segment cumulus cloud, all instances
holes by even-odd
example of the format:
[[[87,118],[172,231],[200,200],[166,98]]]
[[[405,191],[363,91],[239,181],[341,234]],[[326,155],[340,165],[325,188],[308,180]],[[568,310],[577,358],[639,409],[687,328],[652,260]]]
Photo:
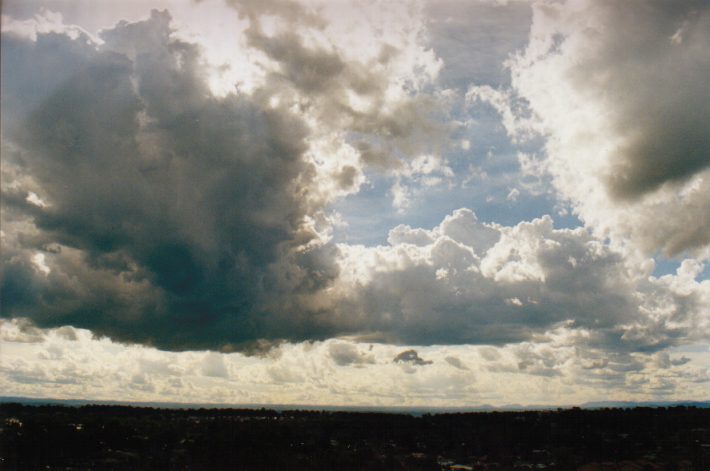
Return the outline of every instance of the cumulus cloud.
[[[657,278],[627,270],[624,255],[597,240],[583,229],[555,229],[549,216],[507,227],[479,222],[472,211],[463,209],[455,212],[431,231],[398,226],[390,234],[390,246],[368,247],[341,245],[340,274],[330,291],[334,297],[323,304],[335,314],[325,321],[360,334],[362,339],[417,345],[478,343],[500,344],[530,341],[563,325],[580,333],[578,342],[616,350],[655,350],[708,335],[708,327],[703,315],[710,285],[696,280],[700,265],[688,259],[676,275]]]
[[[706,257],[710,231],[705,202],[710,198],[710,139],[707,129],[710,105],[706,84],[710,61],[707,51],[710,45],[710,10],[704,1],[667,2],[659,1],[573,1],[555,4],[542,3],[535,5],[529,43],[526,49],[508,62],[512,76],[512,91],[495,90],[490,87],[474,87],[468,94],[491,102],[500,112],[511,135],[521,137],[533,130],[546,137],[547,168],[560,195],[570,201],[582,220],[601,237],[611,237],[618,243],[629,241],[649,255],[661,250],[667,255],[677,255],[687,250]]]
[[[148,343],[169,349],[219,348],[252,350],[251,346],[284,338],[296,340],[329,336],[331,328],[321,329],[308,302],[310,295],[327,287],[337,275],[337,248],[327,242],[333,227],[326,205],[360,188],[364,166],[432,172],[423,160],[439,162],[435,156],[413,159],[441,140],[438,125],[428,117],[433,102],[422,89],[436,76],[440,64],[421,44],[422,23],[398,7],[382,18],[401,17],[403,26],[374,37],[367,28],[356,35],[371,42],[353,57],[345,36],[319,12],[291,2],[237,3],[233,6],[250,22],[244,33],[247,50],[260,56],[263,80],[250,91],[215,95],[209,85],[209,68],[201,48],[175,34],[169,13],[153,11],[147,21],[123,22],[93,38],[79,28],[61,27],[61,16],[46,14],[27,24],[4,20],[3,37],[3,175],[3,317],[28,317],[41,326],[76,325],[122,341]],[[264,25],[264,15],[282,19],[282,26]],[[370,17],[374,10],[353,5],[353,13]],[[365,146],[385,160],[369,158]]]

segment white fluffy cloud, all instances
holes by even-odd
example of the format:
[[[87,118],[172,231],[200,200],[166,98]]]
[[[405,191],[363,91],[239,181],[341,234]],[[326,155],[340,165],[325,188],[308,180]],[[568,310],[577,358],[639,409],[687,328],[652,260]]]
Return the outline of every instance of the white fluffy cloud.
[[[543,218],[509,227],[478,222],[473,211],[461,209],[446,217],[440,225],[431,230],[415,229],[400,225],[391,231],[388,246],[369,247],[341,245],[340,276],[329,292],[330,309],[337,314],[326,321],[347,325],[365,338],[415,344],[458,343],[506,343],[530,340],[562,326],[586,334],[588,344],[626,351],[662,349],[670,345],[704,338],[709,333],[704,311],[707,305],[710,282],[696,280],[703,265],[693,260],[685,261],[676,275],[657,278],[627,268],[623,254],[598,241],[584,230],[554,229],[550,218]]]
[[[705,1],[649,1],[575,1],[535,4],[528,48],[508,61],[512,76],[512,93],[484,87],[473,87],[468,95],[490,102],[500,110],[511,135],[520,136],[536,131],[546,137],[547,168],[560,195],[570,202],[583,221],[601,238],[608,237],[620,244],[630,243],[650,255],[659,250],[668,255],[677,255],[685,251],[707,258],[710,231],[707,204],[710,199],[710,138],[706,128],[710,115],[710,98],[706,84],[710,68],[710,9]]]

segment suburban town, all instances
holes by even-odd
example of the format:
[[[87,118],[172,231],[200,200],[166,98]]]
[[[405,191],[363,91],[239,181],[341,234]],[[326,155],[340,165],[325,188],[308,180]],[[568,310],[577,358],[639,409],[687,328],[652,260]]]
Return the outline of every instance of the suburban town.
[[[390,413],[252,409],[164,409],[141,407],[89,405],[80,407],[54,405],[34,406],[11,404],[0,405],[0,468],[7,470],[46,469],[255,469],[470,470],[705,470],[710,468],[710,409],[683,406],[671,407],[587,410],[577,408],[557,410],[426,414],[420,415]]]

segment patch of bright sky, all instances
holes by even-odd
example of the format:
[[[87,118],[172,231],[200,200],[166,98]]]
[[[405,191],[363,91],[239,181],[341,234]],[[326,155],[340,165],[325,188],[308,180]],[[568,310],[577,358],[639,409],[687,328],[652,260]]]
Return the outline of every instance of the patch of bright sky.
[[[451,144],[443,156],[445,163],[453,170],[454,176],[434,186],[408,181],[401,182],[409,192],[409,206],[403,210],[393,207],[391,188],[396,179],[374,174],[368,175],[370,184],[359,193],[335,204],[334,208],[348,225],[334,230],[335,241],[373,245],[385,243],[390,229],[398,224],[406,224],[415,227],[431,228],[439,224],[444,216],[461,207],[472,209],[481,221],[511,225],[548,214],[554,218],[556,227],[578,227],[582,223],[568,211],[560,211],[561,205],[550,192],[532,192],[524,188],[525,178],[521,171],[516,154],[522,150],[529,153],[541,152],[542,139],[514,146],[507,135],[497,112],[487,105],[479,103],[470,108],[458,104],[452,107],[450,119],[461,124],[450,136]],[[531,12],[528,5],[518,4],[503,8],[496,4],[464,2],[437,2],[426,9],[430,44],[444,64],[436,83],[440,88],[450,90],[460,99],[451,101],[461,104],[466,91],[470,85],[489,85],[496,88],[509,86],[510,76],[504,65],[506,58],[527,43]]]
[[[679,259],[669,259],[658,254],[654,259],[655,261],[655,266],[652,275],[658,277],[669,274],[675,274],[677,270],[681,265],[683,257],[682,255],[677,258]],[[710,264],[705,263],[702,271],[698,275],[696,279],[701,280],[706,280],[710,279]]]
[[[522,150],[532,154],[542,152],[543,142],[539,139],[519,145],[511,143],[497,112],[487,105],[479,104],[469,109],[462,107],[453,110],[452,120],[465,123],[451,134],[451,146],[443,155],[444,162],[453,170],[453,175],[432,186],[404,179],[402,183],[409,191],[409,205],[403,210],[394,207],[391,189],[395,178],[371,173],[367,176],[370,184],[358,193],[336,203],[333,207],[348,225],[335,229],[334,236],[336,241],[372,245],[385,244],[389,230],[400,223],[416,227],[431,228],[439,224],[444,216],[461,207],[472,209],[481,221],[510,225],[547,215],[553,216],[556,227],[579,227],[582,223],[549,191],[537,191],[529,186],[528,177],[521,172],[518,153]]]
[[[393,207],[391,189],[394,179],[375,175],[369,175],[370,185],[358,194],[351,196],[333,206],[348,225],[335,229],[335,241],[370,245],[385,244],[390,229],[399,223],[416,227],[431,228],[440,223],[443,216],[460,207],[472,209],[481,221],[509,225],[547,215],[552,217],[556,228],[575,228],[583,225],[566,203],[557,200],[548,180],[536,188],[522,172],[517,156],[519,151],[531,155],[544,155],[544,140],[540,138],[521,143],[512,143],[503,126],[499,114],[486,104],[478,103],[468,108],[464,106],[453,107],[451,119],[463,124],[451,134],[452,145],[442,156],[456,177],[437,186],[408,185],[410,204],[404,212]],[[444,62],[436,85],[462,96],[471,85],[488,85],[498,90],[510,86],[510,75],[504,64],[508,57],[525,46],[528,39],[531,11],[530,6],[522,3],[503,6],[493,3],[438,2],[426,10],[428,17],[429,40],[436,54]],[[681,261],[656,257],[655,276],[675,273]],[[706,266],[698,279],[709,279],[710,268]]]
[[[119,21],[133,22],[148,19],[151,10],[167,10],[172,16],[177,35],[191,42],[202,44],[208,63],[215,68],[210,75],[210,86],[217,95],[223,95],[235,91],[235,87],[249,92],[254,81],[254,76],[259,73],[253,62],[253,58],[248,57],[241,41],[241,34],[248,24],[246,19],[240,19],[235,9],[227,8],[223,0],[155,0],[147,4],[142,0],[10,0],[3,3],[3,13],[17,20],[31,19],[43,11],[52,11],[60,14],[64,23],[78,25],[96,39],[101,30],[113,28]]]
[[[517,159],[518,148],[510,143],[497,113],[487,105],[479,104],[472,110],[462,106],[452,110],[451,119],[465,124],[451,135],[454,145],[442,156],[454,172],[454,178],[433,186],[404,181],[410,195],[409,207],[403,211],[393,207],[391,189],[394,179],[373,173],[369,175],[370,184],[361,192],[333,205],[348,225],[335,229],[335,241],[375,245],[385,242],[390,229],[398,224],[430,228],[440,223],[443,217],[458,208],[465,207],[475,210],[480,220],[508,225],[548,214],[553,215],[557,227],[572,227],[580,225],[575,217],[558,215],[559,205],[549,193],[534,195],[519,186],[523,179]],[[503,7],[494,3],[434,2],[424,8],[431,47],[444,64],[436,84],[442,89],[451,89],[461,99],[470,85],[489,85],[497,88],[509,86],[510,77],[504,65],[505,58],[526,44],[531,14],[530,5],[516,4]],[[243,55],[239,49],[240,20],[234,10],[225,8],[222,0],[155,0],[149,7],[169,10],[177,27],[189,38],[204,43],[212,64],[233,62]],[[114,1],[106,0],[5,1],[4,12],[18,19],[32,18],[42,8],[60,12],[66,23],[79,25],[95,36],[102,29],[113,27],[119,19],[134,21],[147,17],[149,13],[144,2],[137,0]],[[248,77],[235,77],[233,67],[216,78],[225,84],[237,82],[248,87]],[[463,141],[471,143],[466,150],[455,144]],[[516,187],[519,194],[517,199],[507,197]]]
[[[509,54],[524,47],[527,43],[532,11],[529,5],[522,3],[502,6],[493,2],[438,1],[429,3],[426,13],[429,20],[427,25],[430,32],[430,42],[435,52],[444,62],[445,66],[439,75],[439,81],[444,88],[453,88],[463,92],[473,83],[478,85],[505,86],[510,85],[510,76],[503,63]]]

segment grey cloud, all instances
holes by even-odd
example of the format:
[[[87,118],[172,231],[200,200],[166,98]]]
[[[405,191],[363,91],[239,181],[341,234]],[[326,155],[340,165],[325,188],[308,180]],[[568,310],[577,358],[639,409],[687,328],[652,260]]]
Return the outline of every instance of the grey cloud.
[[[132,376],[130,381],[125,385],[130,389],[146,392],[155,392],[155,386],[152,381],[150,377],[143,373],[137,373]]]
[[[707,122],[710,117],[710,96],[707,92],[705,83],[710,67],[710,57],[706,52],[710,44],[710,11],[706,2],[689,2],[674,4],[663,2],[634,2],[609,5],[603,14],[609,22],[607,31],[613,32],[606,40],[601,54],[571,73],[581,88],[597,91],[601,89],[614,108],[616,129],[627,141],[620,151],[621,160],[612,168],[612,174],[608,177],[609,187],[613,194],[625,198],[637,198],[667,182],[683,180],[710,165],[710,136],[707,130]],[[680,43],[671,39],[677,32]],[[644,22],[632,21],[640,17],[644,18]]]
[[[58,71],[45,79],[3,81],[3,93],[17,98],[3,107],[3,127],[3,186],[3,228],[8,237],[2,252],[2,317],[26,317],[40,327],[76,326],[119,341],[143,343],[165,349],[211,349],[265,355],[282,341],[317,340],[347,335],[398,344],[505,344],[532,340],[561,326],[585,334],[588,344],[614,351],[655,351],[707,334],[700,319],[706,297],[690,272],[671,281],[639,279],[630,275],[621,254],[581,230],[554,230],[549,216],[509,227],[480,223],[471,210],[457,210],[432,231],[399,226],[390,233],[389,246],[366,248],[320,243],[305,219],[326,208],[309,198],[315,171],[307,159],[309,131],[302,117],[281,106],[269,107],[267,98],[287,81],[289,89],[329,103],[320,111],[333,113],[340,93],[357,85],[363,65],[352,65],[330,51],[306,48],[296,37],[289,44],[280,36],[251,39],[281,65],[280,73],[251,95],[235,94],[216,99],[207,89],[198,47],[170,37],[169,14],[155,12],[148,21],[122,25],[103,33],[105,44],[98,48],[79,45],[60,35],[39,35],[37,42],[26,40],[3,41],[3,76],[31,72],[31,58],[57,54],[71,59],[51,64]],[[350,128],[389,139],[419,134],[415,117],[356,116],[346,110]],[[329,353],[337,364],[367,364],[368,357],[338,343]],[[288,57],[290,51],[324,69],[323,76],[306,77]],[[555,369],[544,356],[520,365],[543,372]],[[43,274],[33,257],[40,250],[50,271]],[[369,275],[351,281],[344,272],[362,268]],[[48,204],[43,207],[26,200],[30,189]],[[378,94],[381,86],[375,73],[373,88],[362,86],[363,93]],[[417,364],[418,354],[405,352],[401,362]],[[420,106],[407,101],[398,113]],[[274,370],[276,377],[287,380],[287,372]]]
[[[62,338],[66,340],[72,341],[76,341],[78,338],[76,333],[76,329],[75,329],[70,326],[64,326],[55,330],[56,334]]]
[[[581,369],[575,372],[577,381],[581,384],[588,384],[597,385],[602,384],[606,387],[622,387],[627,390],[639,392],[646,388],[651,387],[650,379],[657,376],[656,363],[651,355],[622,352],[607,351],[581,342],[579,347],[575,349],[577,357],[577,366]],[[662,352],[655,356],[663,356]]]
[[[329,355],[337,365],[342,366],[352,365],[359,366],[366,364],[374,364],[375,362],[374,356],[360,351],[356,345],[349,343],[332,343],[328,348]]]
[[[401,352],[395,356],[393,362],[398,363],[402,363],[420,366],[428,365],[434,363],[431,361],[423,360],[419,355],[417,351],[413,349],[409,349]]]
[[[608,363],[609,363],[607,359],[599,359],[597,360],[587,361],[582,364],[582,368],[585,369],[589,370],[600,369],[607,367]]]
[[[3,94],[20,100],[36,92],[44,98],[30,105],[19,125],[3,136],[19,148],[13,163],[35,182],[48,206],[41,208],[3,194],[3,208],[34,223],[35,235],[16,236],[21,245],[3,250],[2,317],[24,316],[44,327],[72,325],[120,340],[145,343],[168,349],[211,348],[272,336],[266,331],[267,304],[289,292],[305,294],[326,285],[337,272],[332,263],[333,247],[301,248],[317,236],[303,225],[304,216],[321,208],[309,207],[304,197],[313,171],[303,157],[307,132],[300,118],[282,110],[265,109],[255,98],[231,95],[221,99],[211,97],[201,72],[200,51],[193,45],[170,38],[169,14],[154,12],[149,20],[134,24],[121,23],[102,35],[106,42],[101,48],[80,47],[60,35],[39,35],[38,41],[3,41],[3,76],[13,76],[9,84],[3,79]],[[30,58],[41,60],[53,51],[76,58],[65,62],[67,69],[43,82],[23,84],[14,71],[31,74]],[[51,255],[52,272],[46,276],[36,273],[28,252],[41,243],[59,244],[65,249]],[[14,109],[6,110],[3,100],[3,116],[23,117]],[[288,326],[277,334],[288,338]]]
[[[283,353],[280,347],[285,341],[282,339],[273,339],[259,338],[257,339],[248,341],[237,344],[226,344],[221,346],[220,352],[225,353],[240,352],[245,355],[263,358],[279,359]]]
[[[295,1],[287,0],[226,0],[226,3],[237,9],[242,15],[254,21],[258,19],[261,15],[274,15],[282,18],[292,24],[296,24],[300,23],[312,26],[320,27],[324,27],[324,22],[317,12],[309,10],[306,6]]]
[[[469,369],[459,358],[451,356],[447,356],[446,358],[445,356],[445,361],[452,366],[458,369],[463,370],[469,370]]]
[[[676,366],[680,366],[685,364],[691,361],[689,357],[682,356],[679,358],[671,358],[668,352],[660,352],[656,357],[655,362],[658,367],[666,369]]]
[[[479,354],[487,361],[496,361],[500,359],[500,354],[496,348],[490,347],[482,347],[478,349]]]
[[[37,40],[3,41],[3,78],[3,96],[15,97],[11,102],[3,101],[3,115],[11,115],[2,146],[11,150],[3,164],[3,225],[10,236],[3,248],[2,317],[26,317],[39,327],[76,326],[119,341],[141,343],[168,350],[213,349],[262,355],[283,340],[301,341],[361,332],[369,327],[334,317],[319,299],[338,276],[338,247],[320,244],[305,220],[326,208],[309,196],[316,172],[306,155],[310,134],[302,118],[283,106],[271,107],[268,99],[287,84],[290,91],[318,104],[321,115],[345,116],[350,130],[405,150],[415,139],[428,140],[417,115],[427,105],[413,97],[389,114],[358,115],[352,109],[338,110],[346,89],[381,99],[387,82],[383,72],[371,73],[364,64],[343,61],[335,52],[308,48],[296,37],[265,37],[253,26],[251,42],[276,60],[282,68],[251,95],[233,94],[218,99],[208,91],[199,47],[172,37],[169,13],[154,11],[146,22],[122,23],[102,32],[103,45],[88,44],[85,36],[73,41],[60,34],[39,34]],[[63,60],[49,62],[46,80],[33,76],[34,61],[44,61],[54,53]],[[32,257],[39,251],[44,254],[50,272],[41,273]],[[352,186],[353,172],[346,168],[335,176],[344,186]],[[47,205],[36,205],[27,200],[31,190]],[[307,63],[317,74],[290,60],[291,54]],[[25,82],[21,74],[34,77]]]
[[[309,47],[294,28],[272,34],[265,34],[261,27],[260,17],[261,7],[255,9],[251,2],[229,2],[238,10],[250,18],[250,24],[245,34],[250,46],[261,51],[279,66],[269,73],[270,93],[280,92],[287,96],[297,93],[298,99],[293,102],[320,118],[319,127],[347,131],[347,139],[360,153],[361,160],[366,164],[382,169],[398,169],[401,165],[400,159],[407,159],[424,152],[433,152],[444,147],[446,134],[451,130],[440,118],[447,113],[445,104],[432,94],[418,93],[394,103],[387,103],[386,93],[391,79],[388,65],[400,52],[394,46],[384,43],[378,56],[368,60],[346,60],[336,48]],[[286,18],[293,25],[304,24],[313,26],[313,12],[308,12],[302,5],[289,2],[269,2],[266,10]],[[357,96],[371,104],[364,110],[356,109],[350,104],[348,93]]]
[[[43,330],[36,327],[27,319],[12,319],[10,320],[0,319],[0,326],[4,327],[0,331],[2,334],[1,340],[9,342],[36,343],[43,342],[46,338],[45,332]]]
[[[5,372],[5,376],[12,381],[17,383],[24,384],[37,384],[51,382],[48,378],[43,370],[36,369],[29,371],[19,371],[15,369],[7,369]]]
[[[710,10],[706,1],[696,0],[678,2],[652,1],[586,1],[536,5],[528,49],[510,60],[513,88],[521,102],[530,104],[533,120],[518,117],[547,136],[548,169],[561,196],[571,201],[583,221],[601,236],[629,241],[649,255],[662,251],[667,255],[677,256],[688,250],[705,257],[710,238],[710,225],[704,203],[710,193],[707,176],[710,171],[710,134],[706,130],[710,116],[710,96],[707,92],[707,77],[710,72]],[[552,94],[549,89],[565,91]]]
[[[204,376],[226,378],[229,376],[227,367],[224,361],[223,355],[215,352],[208,352],[203,359],[201,363],[201,372]]]
[[[89,373],[79,370],[72,365],[66,365],[62,362],[58,362],[51,364],[46,362],[38,363],[29,363],[24,361],[20,361],[7,366],[0,367],[0,375],[15,383],[26,384],[43,384],[76,385],[80,384],[91,376]]]
[[[688,278],[674,287],[670,280],[636,278],[627,271],[623,257],[582,230],[553,229],[551,218],[544,218],[510,227],[484,225],[467,211],[457,211],[427,235],[431,242],[425,245],[414,245],[402,235],[407,228],[400,228],[389,247],[372,248],[366,258],[357,248],[352,261],[348,258],[350,249],[343,246],[345,265],[362,263],[362,259],[382,259],[381,265],[372,264],[369,280],[356,283],[349,295],[332,307],[334,314],[323,320],[361,334],[362,340],[414,345],[453,344],[505,344],[539,340],[541,335],[560,327],[580,333],[573,341],[613,351],[636,351],[653,352],[707,335],[703,320],[705,287],[692,278],[695,269],[688,268]],[[476,237],[481,230],[477,224],[498,233],[498,241],[489,248],[489,239]],[[481,350],[484,359],[496,360],[494,351]],[[448,231],[453,227],[469,227],[458,234]],[[453,241],[446,233],[472,244]]]
[[[547,349],[534,350],[530,345],[526,344],[515,349],[515,355],[517,359],[517,366],[519,371],[540,376],[561,376],[560,368],[563,364],[565,360],[556,350],[547,348]]]

